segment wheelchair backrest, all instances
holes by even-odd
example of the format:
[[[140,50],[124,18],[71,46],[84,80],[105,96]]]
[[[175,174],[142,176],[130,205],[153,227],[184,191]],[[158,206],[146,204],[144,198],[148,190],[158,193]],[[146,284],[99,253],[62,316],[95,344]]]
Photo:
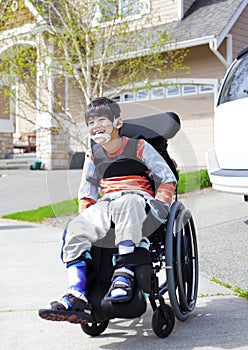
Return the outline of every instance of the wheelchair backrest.
[[[120,131],[120,136],[126,136],[130,138],[139,139],[144,139],[152,145],[164,158],[178,180],[178,175],[176,169],[175,163],[170,157],[167,151],[167,140],[173,138],[177,133],[180,129],[180,119],[178,115],[172,112],[165,112],[167,113],[162,113],[145,117],[131,119],[125,120],[122,127]]]

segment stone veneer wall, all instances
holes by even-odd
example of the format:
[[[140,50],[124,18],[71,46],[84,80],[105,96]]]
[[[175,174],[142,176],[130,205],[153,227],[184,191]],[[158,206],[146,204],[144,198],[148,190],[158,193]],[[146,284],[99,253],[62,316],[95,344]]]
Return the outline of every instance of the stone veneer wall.
[[[37,159],[42,161],[42,163],[47,170],[64,169],[69,169],[69,136],[61,131],[57,131],[49,129],[41,129],[36,131],[36,155]]]
[[[9,156],[7,155],[13,154],[13,134],[11,133],[0,133],[0,159],[5,159]]]

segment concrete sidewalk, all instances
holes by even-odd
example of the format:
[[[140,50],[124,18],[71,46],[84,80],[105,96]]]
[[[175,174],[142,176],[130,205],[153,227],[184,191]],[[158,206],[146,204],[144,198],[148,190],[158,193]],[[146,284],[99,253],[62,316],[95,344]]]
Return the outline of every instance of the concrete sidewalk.
[[[0,262],[1,266],[0,275],[1,284],[0,303],[0,350],[40,350],[69,349],[78,350],[84,349],[91,350],[95,349],[120,350],[125,349],[152,350],[185,350],[202,349],[206,350],[219,349],[248,349],[248,334],[247,330],[248,318],[248,305],[247,300],[234,296],[230,290],[211,282],[205,277],[200,277],[199,296],[196,308],[185,322],[176,321],[175,327],[169,338],[161,339],[154,335],[151,325],[152,312],[149,304],[147,312],[139,319],[125,320],[116,319],[111,321],[106,331],[100,337],[92,338],[83,333],[80,326],[63,323],[48,322],[39,318],[37,310],[46,305],[49,301],[57,298],[66,291],[67,283],[67,278],[65,269],[59,258],[61,230],[50,226],[5,220],[0,220]]]

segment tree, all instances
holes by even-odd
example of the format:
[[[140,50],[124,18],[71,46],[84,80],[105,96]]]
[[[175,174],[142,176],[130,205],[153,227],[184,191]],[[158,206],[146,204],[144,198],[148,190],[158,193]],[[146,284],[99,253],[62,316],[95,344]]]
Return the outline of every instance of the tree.
[[[135,83],[142,82],[148,88],[154,78],[163,79],[174,76],[178,71],[188,69],[184,64],[187,51],[168,48],[176,41],[172,34],[163,29],[158,29],[159,18],[148,14],[148,2],[144,0],[140,1],[116,0],[84,0],[58,0],[54,1],[43,0],[41,1],[33,1],[35,8],[45,21],[37,25],[44,26],[43,36],[36,51],[33,47],[12,46],[1,58],[1,72],[8,75],[8,84],[13,86],[13,82],[18,81],[18,85],[23,88],[24,94],[19,94],[14,97],[22,104],[20,117],[29,119],[25,112],[24,105],[28,108],[30,116],[30,109],[39,110],[44,113],[49,113],[56,122],[55,126],[72,131],[74,137],[82,139],[82,135],[78,135],[77,120],[65,104],[62,91],[64,76],[74,83],[81,95],[81,108],[96,96],[102,96],[107,92],[112,91],[111,97],[129,89],[131,84],[135,89]],[[37,96],[37,76],[42,71],[51,72],[55,78],[57,89],[48,92],[47,81],[39,79],[39,91],[44,91]],[[53,106],[48,106],[47,101],[50,93],[53,93]],[[138,21],[130,21],[132,17],[143,13],[142,18]],[[8,93],[13,93],[13,89],[8,88]],[[152,28],[156,22],[156,31]]]

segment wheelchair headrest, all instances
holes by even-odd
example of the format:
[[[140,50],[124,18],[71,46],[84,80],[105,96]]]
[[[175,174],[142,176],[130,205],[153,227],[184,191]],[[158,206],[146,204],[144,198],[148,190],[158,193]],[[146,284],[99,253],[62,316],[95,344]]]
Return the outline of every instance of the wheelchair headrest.
[[[167,140],[173,138],[180,129],[180,119],[178,115],[173,112],[167,112],[145,117],[131,119],[125,120],[122,127],[120,131],[120,136],[126,136],[130,138],[139,139],[143,139],[150,140],[161,136]]]

